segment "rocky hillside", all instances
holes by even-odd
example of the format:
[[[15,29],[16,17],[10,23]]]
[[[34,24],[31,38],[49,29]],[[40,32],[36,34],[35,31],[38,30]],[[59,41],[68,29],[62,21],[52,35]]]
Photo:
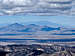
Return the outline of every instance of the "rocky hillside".
[[[10,56],[75,56],[75,46],[67,46],[57,45],[51,44],[53,45],[37,45],[33,44],[35,45],[12,45],[4,46],[0,46],[0,50],[6,51],[10,52],[7,54]]]

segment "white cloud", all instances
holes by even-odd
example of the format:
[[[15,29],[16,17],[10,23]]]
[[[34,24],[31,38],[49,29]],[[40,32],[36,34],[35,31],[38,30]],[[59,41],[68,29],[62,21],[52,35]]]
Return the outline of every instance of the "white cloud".
[[[71,7],[75,5],[74,1],[72,4],[72,0],[0,0],[0,14],[3,15],[15,15],[20,14],[18,15],[22,14],[27,15],[27,14],[32,15],[60,15],[58,14],[62,15],[60,14],[66,14],[64,15],[69,14],[70,14],[71,10]]]

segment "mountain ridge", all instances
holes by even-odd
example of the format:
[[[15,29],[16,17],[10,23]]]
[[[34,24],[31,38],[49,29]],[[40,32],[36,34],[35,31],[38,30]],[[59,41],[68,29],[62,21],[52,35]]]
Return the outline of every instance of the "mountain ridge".
[[[57,27],[58,28],[54,27],[44,26],[42,24],[42,26],[34,24],[24,25],[18,23],[15,23],[8,25],[4,27],[0,28],[0,31],[15,31],[20,32],[18,31],[23,32],[30,32],[43,31],[50,31],[60,29]]]

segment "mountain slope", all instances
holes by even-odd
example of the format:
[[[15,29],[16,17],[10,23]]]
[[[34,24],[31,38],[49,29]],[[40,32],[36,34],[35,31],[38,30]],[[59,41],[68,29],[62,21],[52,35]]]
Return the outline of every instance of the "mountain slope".
[[[42,28],[38,25],[34,24],[28,24],[30,25],[26,25],[25,29],[24,29],[19,32],[35,32],[40,30]]]
[[[56,28],[45,26],[42,28],[41,27],[41,31],[49,31],[56,30],[60,30],[60,27]]]
[[[57,28],[55,27],[46,26],[42,25],[42,26],[34,24],[24,25],[26,26],[16,23],[12,24],[11,24],[7,26],[0,28],[0,31],[5,31],[3,32],[9,31],[14,32],[12,31],[19,32],[30,32],[43,31],[49,31],[56,30],[60,30],[60,28],[58,26]]]
[[[33,22],[28,22],[22,23],[26,25],[33,24],[44,26],[56,27],[62,27],[62,25],[61,24],[57,24],[52,22],[46,21],[37,21]]]
[[[12,24],[1,28],[0,27],[0,31],[17,31],[21,30],[25,28],[25,26],[17,23]]]

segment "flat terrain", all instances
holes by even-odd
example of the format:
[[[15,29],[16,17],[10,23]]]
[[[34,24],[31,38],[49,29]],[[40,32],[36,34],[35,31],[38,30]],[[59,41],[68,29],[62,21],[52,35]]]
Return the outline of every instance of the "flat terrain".
[[[71,38],[75,38],[75,35],[52,35],[51,32],[0,32],[0,38],[4,38],[13,39],[64,39],[69,38],[67,39]]]

